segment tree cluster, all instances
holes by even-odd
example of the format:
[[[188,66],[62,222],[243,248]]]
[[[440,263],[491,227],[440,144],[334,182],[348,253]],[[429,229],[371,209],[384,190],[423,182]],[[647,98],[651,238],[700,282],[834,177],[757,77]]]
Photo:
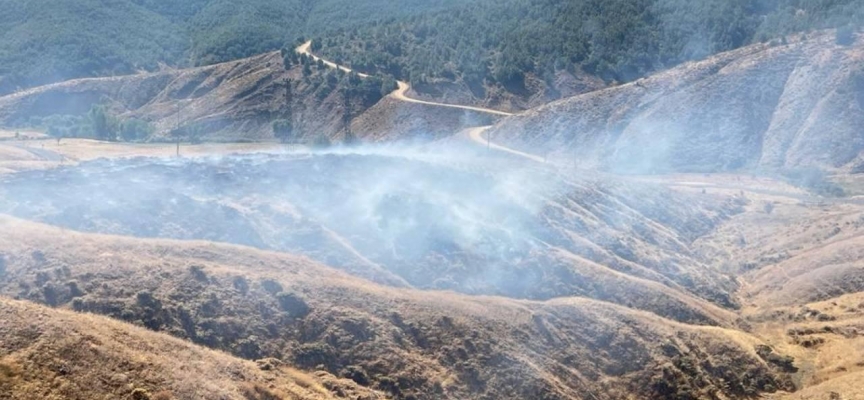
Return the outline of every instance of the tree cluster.
[[[449,8],[461,4],[461,0],[402,0],[397,8],[390,0],[325,0],[310,2],[291,0],[86,0],[65,1],[45,0],[0,0],[0,95],[10,93],[19,89],[74,78],[126,74],[142,70],[156,70],[161,62],[181,67],[216,63],[250,56],[280,49],[286,42],[305,34],[319,34],[326,31],[356,28],[389,18],[396,18]]]
[[[54,115],[44,118],[31,121],[32,126],[44,126],[47,134],[59,140],[63,138],[91,138],[99,140],[112,141],[122,140],[129,142],[136,142],[148,139],[154,132],[153,126],[146,121],[134,118],[122,119],[114,115],[103,105],[94,105],[86,115]]]
[[[366,72],[389,74],[417,85],[431,80],[462,81],[476,84],[497,85],[514,90],[521,87],[527,73],[551,82],[558,71],[582,70],[610,81],[624,82],[638,79],[653,71],[753,43],[778,38],[791,33],[838,26],[859,25],[864,21],[864,0],[586,0],[577,2],[557,0],[479,0],[454,9],[414,16],[332,35],[322,35],[318,42],[327,58],[345,60],[356,69]]]

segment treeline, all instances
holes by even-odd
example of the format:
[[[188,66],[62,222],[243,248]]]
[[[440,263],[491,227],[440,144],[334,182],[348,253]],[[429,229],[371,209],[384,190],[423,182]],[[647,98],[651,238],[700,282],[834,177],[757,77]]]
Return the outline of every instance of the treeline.
[[[341,113],[343,144],[351,144],[357,140],[350,128],[350,121],[361,112],[372,106],[398,87],[394,78],[376,76],[361,78],[354,72],[347,72],[328,67],[321,61],[295,52],[292,45],[281,50],[285,67],[289,69],[300,67],[302,74],[302,85],[298,82],[286,81],[286,99],[289,104],[285,112],[272,122],[273,135],[284,143],[301,144],[309,144],[316,147],[326,147],[330,145],[330,139],[320,134],[311,139],[296,127],[301,124],[295,122],[294,108],[305,109],[311,100],[320,103],[331,97],[339,101],[337,111]],[[301,92],[295,93],[300,88]]]
[[[155,70],[160,62],[179,67],[210,64],[242,58],[281,48],[285,43],[303,35],[316,34],[333,29],[357,27],[390,17],[403,17],[464,4],[458,0],[407,0],[396,2],[392,0],[314,0],[81,0],[67,1],[45,0],[0,0],[0,88],[0,96],[24,88],[73,78],[125,74],[143,70]]]
[[[32,118],[29,125],[35,127],[43,127],[48,135],[55,138],[59,141],[64,138],[89,138],[108,141],[117,141],[138,142],[148,140],[154,132],[154,128],[149,122],[134,118],[122,119],[112,113],[103,105],[94,105],[86,115],[54,115],[43,118]]]
[[[654,71],[723,51],[801,31],[850,25],[859,26],[864,20],[864,0],[588,0],[578,1],[556,0],[481,0],[454,9],[397,20],[355,30],[346,30],[334,35],[322,35],[318,40],[325,56],[345,62],[362,71],[389,74],[416,84],[431,80],[463,81],[478,84],[499,84],[507,88],[520,88],[527,73],[552,82],[556,72],[581,70],[610,81],[627,82]]]

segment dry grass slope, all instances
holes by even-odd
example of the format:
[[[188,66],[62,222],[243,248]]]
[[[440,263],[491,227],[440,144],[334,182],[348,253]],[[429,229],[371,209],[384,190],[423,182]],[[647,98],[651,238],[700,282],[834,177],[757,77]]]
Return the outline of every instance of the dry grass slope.
[[[5,272],[0,289],[2,293],[58,306],[108,315],[252,359],[275,356],[305,369],[327,371],[403,399],[474,398],[600,399],[661,398],[676,396],[741,398],[793,387],[782,365],[763,360],[755,349],[762,343],[752,336],[727,329],[684,325],[643,312],[584,298],[566,298],[536,302],[380,287],[305,259],[240,247],[208,243],[136,239],[77,233],[3,217],[0,221],[0,252],[5,253]]]
[[[31,303],[0,298],[0,372],[0,399],[18,400],[105,399],[164,400],[179,399],[274,400],[307,400],[349,398],[377,399],[383,396],[358,387],[352,382],[333,378],[324,374],[310,375],[282,366],[264,367],[215,351],[199,347],[185,341],[99,316],[51,309]]]
[[[626,172],[685,171],[693,172],[731,170],[751,166],[774,168],[811,166],[833,168],[860,164],[861,143],[858,139],[864,107],[864,62],[864,36],[849,46],[836,45],[833,32],[819,32],[806,37],[792,37],[786,45],[758,44],[686,64],[633,83],[564,99],[504,120],[488,132],[502,143],[536,154],[554,153],[549,157],[570,160],[577,159],[585,165]]]

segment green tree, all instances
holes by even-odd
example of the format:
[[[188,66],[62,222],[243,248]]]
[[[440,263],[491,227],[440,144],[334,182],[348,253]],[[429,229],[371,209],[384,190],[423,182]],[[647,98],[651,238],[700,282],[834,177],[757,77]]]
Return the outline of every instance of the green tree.
[[[331,140],[326,136],[324,135],[320,135],[315,138],[312,142],[312,147],[318,149],[324,149],[330,147],[332,144]]]
[[[104,106],[100,105],[94,105],[88,113],[88,118],[95,138],[99,140],[115,141],[117,138],[117,125],[115,119],[109,114]]]
[[[360,143],[359,139],[353,131],[349,127],[346,131],[344,135],[343,141],[343,145],[351,147],[354,146],[358,145]]]
[[[52,125],[48,127],[46,132],[48,135],[56,139],[58,144],[59,144],[62,139],[66,137],[70,136],[67,129],[63,127],[56,125]]]
[[[131,142],[132,141],[143,140],[149,137],[152,133],[154,129],[150,124],[145,121],[133,118],[123,121],[120,127],[120,137],[125,141]]]
[[[288,142],[293,138],[294,132],[293,123],[291,119],[279,119],[272,122],[272,127],[274,136],[284,143]]]

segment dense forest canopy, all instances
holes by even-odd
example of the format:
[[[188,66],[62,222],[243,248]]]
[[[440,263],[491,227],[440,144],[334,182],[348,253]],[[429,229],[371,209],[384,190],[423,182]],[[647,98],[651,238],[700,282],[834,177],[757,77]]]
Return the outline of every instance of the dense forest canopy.
[[[311,1],[289,0],[31,0],[0,0],[0,88],[0,96],[18,89],[72,78],[124,74],[157,68],[160,62],[175,66],[203,65],[236,59],[278,49],[300,36],[318,34],[327,30],[349,29],[387,18],[398,18],[433,11],[438,11],[465,3],[458,0],[412,0],[395,2],[391,0],[325,0]]]
[[[864,0],[588,0],[574,1],[552,0],[483,0],[441,12],[427,14],[321,37],[322,51],[330,57],[349,62],[361,70],[387,73],[417,83],[430,79],[461,80],[518,86],[527,72],[551,81],[555,71],[580,69],[610,81],[630,81],[656,70],[730,49],[796,32],[861,23],[864,18]]]
[[[797,31],[861,23],[864,0],[401,0],[182,0],[0,0],[0,95],[36,85],[80,77],[112,75],[157,69],[160,63],[176,66],[203,65],[245,57],[279,48],[301,36],[317,36],[316,48],[339,60],[350,63],[363,70],[382,72],[407,80],[446,79],[517,86],[526,73],[550,80],[558,70],[582,70],[610,81],[625,81],[688,60]]]

